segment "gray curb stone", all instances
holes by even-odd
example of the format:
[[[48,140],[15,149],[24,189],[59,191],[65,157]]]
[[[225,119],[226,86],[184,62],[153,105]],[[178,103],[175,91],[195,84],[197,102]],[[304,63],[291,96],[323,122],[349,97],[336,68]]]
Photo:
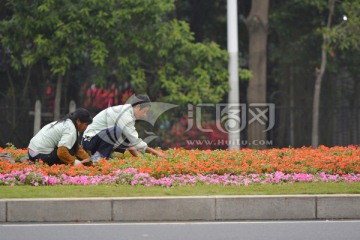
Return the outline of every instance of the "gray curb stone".
[[[318,198],[317,205],[317,217],[320,219],[331,219],[335,218],[350,219],[360,219],[360,196],[356,196],[338,197],[337,196],[329,197],[323,196]]]
[[[6,203],[8,202],[0,200],[0,222],[4,222],[8,221],[6,219]]]
[[[30,200],[12,200],[7,202],[7,222],[64,222],[71,221],[75,222],[80,221],[111,221],[111,201],[105,200],[76,199],[40,199]]]
[[[192,198],[158,198],[136,199],[131,199],[115,200],[113,205],[114,219],[116,221],[178,221],[201,220],[205,220],[209,221],[215,219],[215,202],[214,198],[209,198],[196,197]]]
[[[246,197],[226,197],[217,199],[216,215],[218,220],[262,220],[295,219],[315,219],[316,198],[312,196],[295,196],[291,197],[281,196],[263,196],[251,197],[244,196]]]
[[[0,199],[0,222],[61,222],[106,221],[130,222],[153,221],[209,221],[254,220],[293,220],[306,219],[310,220],[323,219],[360,219],[360,195],[286,195],[234,196],[184,197],[155,197],[133,198],[81,198],[59,199]]]

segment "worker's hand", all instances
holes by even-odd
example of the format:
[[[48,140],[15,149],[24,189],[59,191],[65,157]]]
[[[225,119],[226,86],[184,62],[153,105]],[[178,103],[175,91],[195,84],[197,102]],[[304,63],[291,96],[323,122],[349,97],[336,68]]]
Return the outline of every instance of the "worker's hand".
[[[137,157],[139,156],[139,152],[135,149],[137,148],[132,147],[129,147],[128,150],[132,155],[132,156]]]
[[[86,166],[91,166],[93,162],[92,163],[92,158],[90,157],[85,159],[84,159],[80,161],[81,163],[82,164]]]
[[[76,159],[74,163],[73,162],[73,166],[75,166],[82,165],[81,161],[80,161]]]
[[[163,157],[162,158],[166,157],[166,154],[160,151],[155,151],[155,155],[159,157]]]

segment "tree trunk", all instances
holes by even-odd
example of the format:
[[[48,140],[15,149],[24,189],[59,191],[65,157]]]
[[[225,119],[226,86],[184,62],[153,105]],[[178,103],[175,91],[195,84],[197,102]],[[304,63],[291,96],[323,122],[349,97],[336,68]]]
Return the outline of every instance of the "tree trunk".
[[[251,104],[262,103],[266,103],[266,71],[267,55],[266,51],[267,47],[268,18],[269,0],[252,0],[252,4],[250,14],[246,20],[246,24],[249,32],[249,68],[252,73],[252,77],[249,82],[247,93],[247,100],[248,106]],[[266,145],[254,145],[255,141],[259,142],[266,139],[266,133],[265,131],[267,127],[259,121],[254,121],[248,125],[248,147],[253,148],[266,148]],[[249,118],[254,117],[249,114]]]
[[[290,91],[289,89],[290,95],[290,105],[289,112],[290,110],[289,117],[289,123],[290,127],[289,131],[290,135],[290,146],[293,147],[295,146],[295,130],[294,120],[295,122],[294,113],[295,102],[294,99],[294,76],[293,65],[291,62],[290,71],[290,78],[289,76],[290,83],[290,87],[289,85]]]
[[[32,67],[30,66],[27,70],[25,82],[22,94],[22,98],[21,100],[22,104],[26,104],[26,100],[28,96],[28,91],[30,80],[31,75],[31,71]]]
[[[56,89],[54,105],[54,120],[58,120],[60,117],[61,101],[62,85],[62,81],[63,79],[61,75],[58,75]]]
[[[326,48],[329,41],[328,37],[324,34],[323,35],[323,40],[321,56],[321,65],[319,70],[318,70],[316,79],[315,84],[314,94],[313,105],[312,128],[312,147],[314,148],[318,147],[319,143],[319,109],[320,103],[321,89],[321,85],[324,73],[326,68],[327,62],[327,55]],[[330,0],[328,1],[329,13],[327,23],[327,28],[331,28],[331,21],[334,9],[334,6],[335,0]]]

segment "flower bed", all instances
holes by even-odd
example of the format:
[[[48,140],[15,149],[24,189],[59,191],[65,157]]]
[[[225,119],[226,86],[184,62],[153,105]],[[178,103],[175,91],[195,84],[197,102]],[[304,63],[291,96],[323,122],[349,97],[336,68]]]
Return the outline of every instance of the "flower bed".
[[[292,148],[260,150],[243,149],[239,151],[215,150],[195,150],[173,149],[166,151],[166,158],[160,158],[147,154],[137,158],[127,155],[118,154],[111,160],[107,161],[103,159],[89,167],[60,165],[48,166],[42,163],[33,164],[26,161],[22,163],[18,162],[12,163],[6,160],[0,160],[0,185],[60,185],[73,184],[80,185],[115,184],[144,185],[149,186],[177,186],[201,184],[240,185],[279,183],[308,182],[360,182],[360,150],[359,146],[335,147],[330,148],[322,146],[316,149],[305,147],[296,149]],[[6,152],[16,159],[26,156],[27,149],[0,148],[0,153]]]

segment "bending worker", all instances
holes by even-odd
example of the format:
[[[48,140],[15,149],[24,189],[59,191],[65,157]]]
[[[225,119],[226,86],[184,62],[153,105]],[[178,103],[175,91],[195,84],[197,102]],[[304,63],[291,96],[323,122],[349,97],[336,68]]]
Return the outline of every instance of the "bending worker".
[[[91,154],[100,157],[109,158],[113,151],[124,153],[127,149],[134,156],[138,156],[139,152],[144,153],[150,153],[159,156],[163,156],[163,153],[154,149],[149,147],[138,135],[138,133],[135,128],[135,121],[141,119],[145,119],[151,106],[150,100],[147,95],[137,95],[131,102],[131,104],[126,104],[109,107],[103,110],[94,117],[93,122],[86,130],[83,135],[82,141],[82,145],[85,150],[91,152]]]
[[[80,133],[84,132],[88,125],[92,123],[92,119],[89,112],[86,109],[80,108],[71,113],[70,113],[60,120],[47,124],[31,139],[29,146],[28,154],[31,161],[42,160],[49,165],[58,164],[64,164],[75,165],[82,164],[86,165],[91,163],[91,159],[89,155],[79,144],[78,137]],[[76,158],[80,159],[81,161],[77,160]]]

